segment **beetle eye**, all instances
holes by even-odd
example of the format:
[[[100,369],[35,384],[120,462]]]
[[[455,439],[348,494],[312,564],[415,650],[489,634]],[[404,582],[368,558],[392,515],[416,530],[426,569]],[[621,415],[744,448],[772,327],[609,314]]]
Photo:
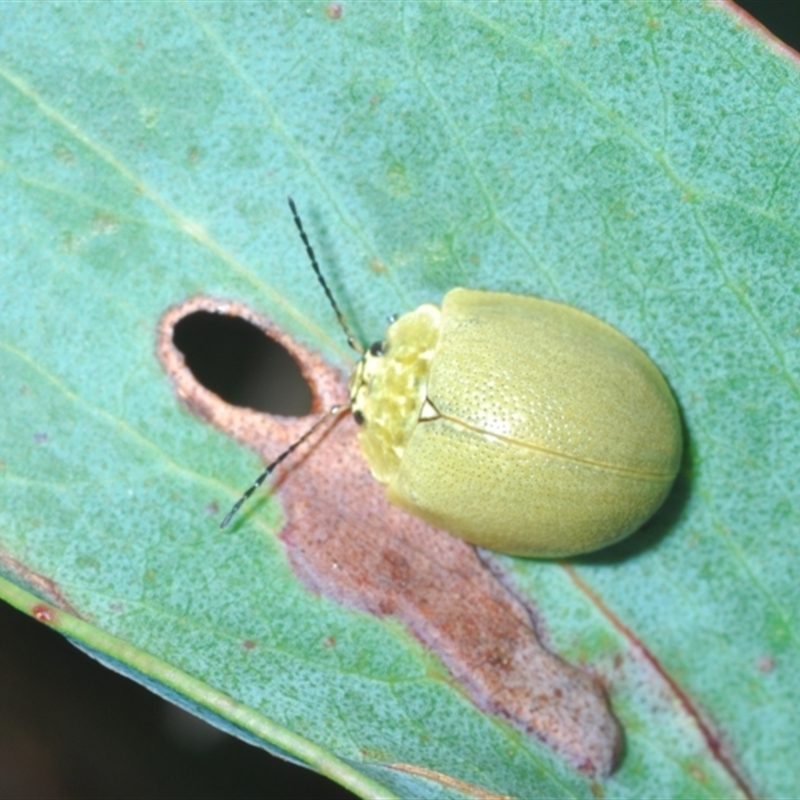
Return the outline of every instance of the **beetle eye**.
[[[369,351],[372,356],[381,356],[385,354],[385,346],[383,342],[378,341],[374,343],[370,346]]]
[[[362,426],[364,425],[366,421],[363,413],[359,410],[354,410],[352,413],[354,419],[357,425]]]

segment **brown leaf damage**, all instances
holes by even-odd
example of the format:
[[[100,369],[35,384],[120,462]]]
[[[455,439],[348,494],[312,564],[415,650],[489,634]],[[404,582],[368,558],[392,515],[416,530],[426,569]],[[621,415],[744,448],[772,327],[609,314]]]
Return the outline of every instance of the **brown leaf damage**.
[[[451,776],[415,765],[400,763],[393,763],[386,766],[394,770],[421,777],[445,787],[477,800],[514,800],[511,796],[498,794],[479,786],[455,779]]]
[[[288,521],[281,533],[293,571],[313,590],[356,609],[401,620],[417,638],[439,656],[455,680],[463,686],[477,706],[506,719],[538,738],[581,772],[604,777],[613,772],[622,751],[623,733],[609,708],[604,691],[594,678],[547,651],[538,641],[528,612],[521,602],[490,573],[471,546],[395,508],[386,501],[382,487],[371,477],[356,440],[356,426],[348,415],[338,419],[324,435],[309,442],[275,473],[274,489],[283,504]],[[307,350],[269,321],[240,304],[200,297],[166,311],[159,325],[158,357],[175,384],[178,397],[194,413],[258,452],[268,463],[309,428],[309,420],[272,416],[228,405],[196,382],[172,341],[172,329],[183,316],[201,310],[240,316],[256,325],[290,352],[311,386],[315,413],[348,401],[345,380],[316,354]]]
[[[5,571],[16,576],[23,585],[28,588],[35,594],[50,601],[59,608],[80,619],[82,616],[69,601],[59,585],[55,580],[34,571],[20,561],[0,550],[0,566]],[[41,608],[37,605],[31,611],[31,615],[40,621],[50,622],[56,610],[52,609],[46,613],[42,610],[48,608],[42,604]]]
[[[690,718],[694,720],[710,754],[728,774],[745,797],[751,799],[756,797],[755,792],[726,746],[724,738],[689,695],[668,672],[656,656],[634,632],[615,614],[606,605],[598,594],[591,589],[571,566],[567,566],[566,571],[577,588],[590,598],[593,604],[630,643],[632,647],[655,672],[658,677],[668,688],[670,699],[673,703],[677,701]],[[696,777],[701,783],[702,779]]]

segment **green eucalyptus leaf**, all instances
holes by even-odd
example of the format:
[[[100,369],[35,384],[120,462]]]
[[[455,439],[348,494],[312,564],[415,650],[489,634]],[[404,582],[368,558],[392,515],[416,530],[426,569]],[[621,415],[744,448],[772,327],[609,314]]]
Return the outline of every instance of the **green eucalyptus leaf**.
[[[795,60],[721,4],[576,1],[533,3],[0,3],[0,382],[4,406],[0,433],[0,596],[58,629],[115,667],[268,749],[318,769],[363,796],[468,797],[473,787],[516,797],[797,796],[795,710],[800,704],[798,653],[800,415],[798,221],[800,78]],[[627,752],[619,770],[600,788],[504,722],[478,710],[401,625],[347,609],[309,592],[293,575],[278,537],[283,511],[272,498],[223,535],[206,508],[227,506],[259,469],[252,455],[181,408],[153,352],[158,319],[167,307],[198,293],[245,302],[347,369],[347,348],[308,266],[284,199],[294,195],[346,314],[364,341],[381,337],[387,315],[433,300],[455,285],[535,294],[580,306],[634,338],[662,369],[681,405],[688,447],[676,491],[651,527],[615,549],[563,565],[496,557],[540,618],[550,647],[606,677],[614,710],[626,731]]]

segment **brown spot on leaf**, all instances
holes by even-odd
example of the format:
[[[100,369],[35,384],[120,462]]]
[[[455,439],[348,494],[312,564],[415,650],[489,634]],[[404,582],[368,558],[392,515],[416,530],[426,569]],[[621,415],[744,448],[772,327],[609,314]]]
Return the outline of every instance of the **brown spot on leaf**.
[[[10,555],[0,552],[0,564],[6,571],[14,574],[28,587],[36,594],[47,599],[55,605],[76,617],[80,618],[78,612],[69,602],[59,586],[54,580],[34,571]],[[41,608],[48,608],[46,605]]]
[[[388,504],[382,487],[371,476],[358,446],[354,420],[348,415],[335,419],[325,433],[303,444],[274,474],[273,489],[284,505],[287,522],[281,533],[293,570],[310,589],[359,610],[400,619],[421,642],[439,655],[449,671],[479,707],[504,718],[543,741],[578,770],[606,777],[615,768],[622,750],[622,730],[611,713],[602,687],[594,678],[547,651],[537,639],[528,610],[485,566],[473,547]],[[309,428],[309,420],[274,416],[229,405],[196,382],[172,341],[173,328],[182,317],[200,310],[243,317],[288,349],[312,389],[312,414],[349,401],[345,379],[317,354],[304,348],[269,321],[241,304],[197,297],[167,311],[159,325],[158,357],[175,384],[177,396],[191,411],[258,452],[265,462],[270,462]]]
[[[328,18],[332,20],[338,20],[342,18],[343,8],[341,3],[329,3],[325,9],[325,13]]]
[[[46,624],[51,624],[56,616],[56,610],[43,604],[35,604],[31,610],[32,616],[39,621]]]
[[[756,668],[761,672],[767,674],[772,672],[775,667],[775,662],[773,658],[769,656],[760,656],[756,661]]]

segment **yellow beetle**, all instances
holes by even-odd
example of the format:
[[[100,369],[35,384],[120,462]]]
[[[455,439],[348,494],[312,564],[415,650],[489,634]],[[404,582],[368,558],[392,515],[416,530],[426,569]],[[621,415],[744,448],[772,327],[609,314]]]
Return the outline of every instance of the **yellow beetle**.
[[[395,505],[475,545],[505,553],[533,557],[563,557],[596,550],[620,540],[641,526],[661,505],[677,475],[682,447],[679,415],[672,393],[655,365],[634,343],[606,323],[573,307],[528,296],[456,288],[446,294],[441,308],[428,303],[392,322],[384,339],[363,353],[350,382],[351,411],[359,427],[359,442],[374,478],[386,485],[387,498]],[[314,270],[353,348],[360,350],[321,273],[292,200],[288,201]],[[277,465],[321,424],[322,420],[266,469],[223,520],[222,527]]]
[[[596,550],[621,539],[640,527],[662,504],[678,471],[681,452],[681,433],[677,406],[665,381],[651,360],[630,340],[602,321],[570,306],[526,296],[458,288],[447,293],[441,307],[426,304],[398,319],[389,327],[385,342],[365,352],[351,380],[351,402],[362,449],[374,477],[387,486],[387,498],[394,504],[474,544],[504,553],[540,557],[560,557]]]

